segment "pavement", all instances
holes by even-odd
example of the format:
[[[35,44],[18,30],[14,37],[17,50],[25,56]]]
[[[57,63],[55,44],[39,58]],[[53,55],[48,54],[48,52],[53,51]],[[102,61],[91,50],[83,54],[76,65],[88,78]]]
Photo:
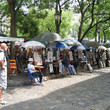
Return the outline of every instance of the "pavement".
[[[13,73],[15,74],[11,74],[9,78],[8,76],[7,85],[9,87],[17,87],[21,86],[26,85],[27,77],[27,75],[23,73],[24,74],[21,73],[17,74]]]
[[[108,67],[109,68],[105,68],[94,70],[93,73],[84,72],[76,75],[67,75],[63,77],[59,77],[55,79],[50,79],[47,81],[43,82],[43,85],[37,86],[33,84],[28,86],[26,84],[26,77],[21,75],[21,78],[17,78],[17,81],[13,76],[10,80],[9,78],[8,81],[8,85],[11,84],[11,80],[14,79],[13,83],[17,82],[15,83],[19,85],[20,86],[14,85],[10,85],[4,93],[3,97],[8,101],[8,104],[4,105],[0,105],[0,110],[110,110],[110,68]],[[10,81],[10,83],[9,84],[9,79]],[[19,82],[22,81],[22,83]]]

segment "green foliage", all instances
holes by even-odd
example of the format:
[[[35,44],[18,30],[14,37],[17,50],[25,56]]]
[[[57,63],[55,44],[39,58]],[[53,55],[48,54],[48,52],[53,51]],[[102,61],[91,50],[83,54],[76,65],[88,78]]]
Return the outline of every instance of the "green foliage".
[[[55,14],[54,10],[49,10],[48,15],[45,19],[39,19],[38,21],[39,23],[38,28],[39,26],[39,31],[40,33],[45,32],[56,32],[55,21],[54,14]],[[62,22],[60,28],[60,35],[63,37],[67,37],[68,32],[70,34],[71,31],[70,31],[72,27],[71,23],[72,19],[72,12],[70,11],[71,12],[68,11],[64,11],[66,12],[62,12]]]
[[[56,13],[52,10],[47,10],[49,9],[53,9],[55,7],[56,1],[54,0],[32,0],[16,0],[15,3],[16,1],[15,7],[15,11],[19,6],[19,10],[17,10],[16,17],[17,28],[18,36],[20,35],[28,37],[33,37],[42,32],[47,32],[51,31],[52,32],[56,32],[55,24],[54,13]],[[70,12],[63,12],[62,15],[62,23],[60,28],[60,32],[63,37],[67,36],[66,35],[66,31],[68,33],[70,33],[71,23],[72,16],[71,18],[71,16],[72,14],[69,15]],[[3,11],[2,16],[6,16],[6,15],[10,16],[9,8],[9,4],[8,4],[7,0],[4,0],[4,1],[0,3],[0,9]],[[59,0],[57,1],[63,3],[65,2],[61,8],[64,9],[68,9],[70,1],[72,2],[72,0],[66,1],[68,0]],[[23,8],[24,6],[28,8],[29,9],[29,13],[28,14],[23,11],[25,10],[22,10],[22,6]],[[0,0],[1,1],[3,0]]]
[[[17,36],[21,36],[22,33],[22,37],[23,36],[31,38],[38,34],[38,29],[37,25],[38,23],[36,21],[35,17],[30,14],[24,14],[23,16],[22,12],[23,11],[19,12],[19,14],[17,16],[17,28],[19,33],[20,31],[20,35]],[[21,17],[20,15],[21,13]]]
[[[60,29],[60,34],[64,39],[64,37],[68,37],[69,34],[71,34],[72,24],[73,19],[74,21],[73,16],[73,12],[71,11],[63,11],[62,14],[62,23]]]
[[[56,32],[55,22],[55,18],[54,17],[55,11],[54,9],[56,5],[56,0],[15,0],[16,1],[16,5],[15,8],[16,10],[19,6],[19,10],[17,12],[16,17],[17,25],[17,29],[18,35],[20,35],[28,37],[34,37],[38,34],[44,32]],[[69,8],[70,10],[70,6],[73,2],[74,12],[80,13],[85,11],[83,22],[82,24],[81,37],[83,36],[86,31],[89,27],[91,23],[92,19],[92,10],[93,8],[91,4],[92,4],[93,0],[79,0],[80,4],[75,0],[76,1],[70,0],[57,0],[57,2],[61,1],[60,2],[62,13],[61,20],[62,20],[60,28],[60,34],[62,37],[66,37],[69,34],[71,34],[72,23],[71,25],[72,20],[74,20],[72,16],[73,13],[71,11],[67,11]],[[104,20],[108,18],[110,14],[110,0],[95,0],[95,3],[93,13],[93,21],[92,25],[93,27],[89,29],[85,37],[93,38],[95,37],[96,27],[97,26],[93,26],[98,22],[100,23],[97,24],[98,28],[99,26],[101,27],[101,31],[100,33],[102,40],[103,38],[103,31],[110,23],[110,21],[106,22],[101,22],[98,21]],[[0,17],[6,16],[10,17],[9,8],[9,6],[7,0],[0,0],[0,12],[1,16]],[[73,30],[78,32],[79,26],[79,24],[75,24],[73,28]],[[110,30],[109,26],[105,31],[106,33],[107,38],[109,38]],[[29,13],[25,13],[23,9],[21,8],[25,6],[29,9]],[[64,4],[62,3],[67,2]],[[85,12],[86,7],[87,9]],[[66,10],[65,12],[63,11]],[[22,1],[22,3],[20,2]],[[91,6],[88,6],[89,5]]]
[[[79,12],[84,16],[80,16],[82,17],[80,21],[80,26],[82,27],[78,29],[78,34],[79,32],[82,33],[78,36],[79,38],[80,39],[81,39],[85,37],[90,38],[94,38],[96,34],[96,24],[98,28],[100,25],[102,29],[101,30],[100,35],[103,40],[103,29],[106,28],[106,25],[101,26],[103,25],[100,24],[106,24],[109,22],[106,22],[106,20],[109,21],[110,10],[108,10],[110,7],[110,1],[108,0],[100,0],[100,3],[99,0],[95,0],[94,4],[93,5],[93,0],[79,0],[79,3],[81,4],[76,3],[75,6],[75,12]],[[92,15],[93,13],[93,17]],[[81,21],[82,19],[82,23]],[[107,30],[109,30],[108,28]]]
[[[23,15],[23,13],[21,10],[17,16],[17,21],[20,21],[18,22],[17,23],[18,32],[20,32],[20,36],[22,32],[22,36],[31,37],[31,38],[36,36],[38,34],[44,32],[56,32],[55,22],[55,18],[54,17],[55,11],[53,10],[47,10],[49,11],[42,10],[40,13],[39,10],[36,10],[30,9],[29,14],[27,14]],[[71,32],[72,25],[71,24],[72,19],[73,21],[72,14],[74,14],[70,11],[64,11],[66,12],[62,12],[62,23],[60,29],[60,35],[63,37],[67,37],[67,34],[70,34]]]

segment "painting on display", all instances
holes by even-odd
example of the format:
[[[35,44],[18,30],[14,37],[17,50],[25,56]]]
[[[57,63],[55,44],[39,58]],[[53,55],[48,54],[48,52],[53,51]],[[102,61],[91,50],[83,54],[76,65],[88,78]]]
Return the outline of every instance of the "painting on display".
[[[49,72],[52,73],[53,71],[53,64],[49,64]]]
[[[78,50],[78,58],[82,58],[83,57],[82,53],[84,52],[82,50]]]
[[[60,58],[60,52],[61,51],[57,50],[57,60],[61,59]]]
[[[38,52],[34,51],[33,57],[34,57],[35,64],[38,65],[42,65],[42,60],[41,55],[38,54]]]
[[[53,51],[48,51],[47,58],[48,63],[49,62],[53,62]]]
[[[69,51],[69,57],[70,61],[73,61],[73,58],[72,51]]]

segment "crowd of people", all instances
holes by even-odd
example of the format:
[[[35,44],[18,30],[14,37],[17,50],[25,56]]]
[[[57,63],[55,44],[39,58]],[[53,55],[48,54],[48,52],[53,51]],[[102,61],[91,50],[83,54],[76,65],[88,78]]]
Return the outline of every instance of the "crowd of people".
[[[44,72],[44,76],[49,74],[52,73],[56,74],[63,73],[65,71],[65,67],[67,69],[70,74],[70,75],[75,74],[77,74],[78,71],[83,70],[87,71],[88,69],[91,73],[94,67],[96,67],[101,68],[110,66],[109,65],[109,61],[110,57],[109,51],[101,49],[94,49],[90,48],[90,50],[79,50],[59,49],[53,49],[55,50],[49,49],[37,49],[35,50],[31,49],[27,49],[27,50],[22,48],[20,49],[17,48],[16,57],[17,62],[18,66],[18,70],[19,70],[19,66],[22,65],[23,69],[27,67],[28,61],[29,58],[33,58],[34,61],[33,61],[35,65],[41,65],[45,68],[41,70]],[[21,67],[20,68],[21,70]]]

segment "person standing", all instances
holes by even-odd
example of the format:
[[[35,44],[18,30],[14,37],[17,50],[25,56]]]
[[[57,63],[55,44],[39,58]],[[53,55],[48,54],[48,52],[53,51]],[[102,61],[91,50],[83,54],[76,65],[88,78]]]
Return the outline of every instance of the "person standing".
[[[106,55],[106,50],[103,50],[103,52],[101,56],[102,60],[103,68],[106,67],[106,58],[107,60]]]
[[[7,87],[7,64],[6,57],[5,53],[7,49],[7,45],[5,43],[1,43],[1,44],[0,48],[1,46],[0,53],[0,103],[2,104],[6,104],[7,102],[3,100],[2,96],[3,92],[3,89],[4,91]]]

